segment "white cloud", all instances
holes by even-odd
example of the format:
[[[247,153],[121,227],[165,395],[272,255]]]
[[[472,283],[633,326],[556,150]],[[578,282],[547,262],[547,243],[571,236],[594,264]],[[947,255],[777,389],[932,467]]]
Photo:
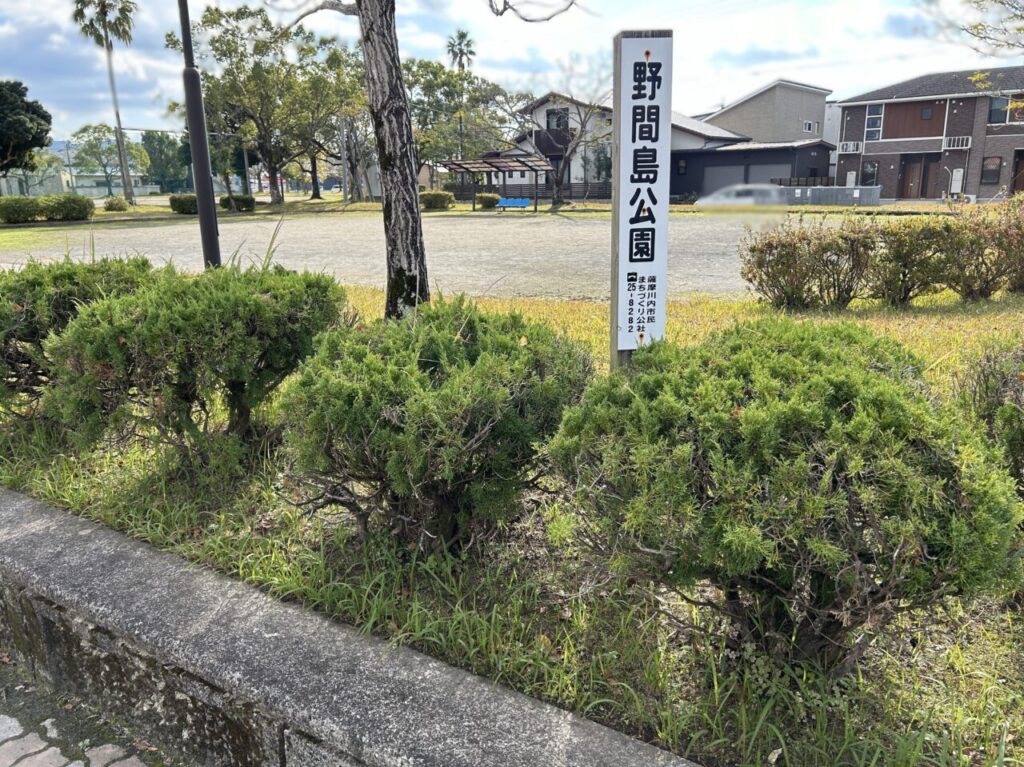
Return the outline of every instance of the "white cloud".
[[[924,6],[917,0],[760,0],[586,0],[585,5],[545,23],[527,24],[508,14],[499,18],[490,13],[485,0],[397,0],[401,53],[446,61],[445,38],[459,27],[468,29],[476,43],[475,72],[510,87],[528,87],[536,92],[565,87],[561,71],[572,57],[610,62],[613,36],[622,29],[669,28],[675,32],[675,109],[693,114],[732,100],[776,78],[787,77],[831,88],[839,99],[891,82],[935,71],[1005,64],[974,53],[963,42],[898,34],[912,29]],[[0,0],[0,38],[13,49],[26,31],[36,31],[38,55],[3,56],[4,75],[26,81],[34,92],[44,92],[46,105],[55,116],[55,132],[69,132],[85,121],[110,120],[103,54],[74,29],[69,0]],[[139,3],[132,47],[117,46],[115,60],[125,125],[178,125],[178,119],[164,116],[164,103],[181,97],[181,63],[178,55],[163,49],[163,34],[178,28],[176,3]],[[359,33],[357,19],[323,11],[304,22],[315,32],[353,42]],[[93,62],[66,84],[60,62]],[[938,8],[947,13],[962,13],[963,0],[935,0]],[[240,6],[243,0],[211,0],[222,8]],[[292,19],[294,11],[275,11],[277,19]],[[293,8],[299,0],[278,0],[277,6]],[[197,17],[204,2],[192,0],[193,16]],[[548,4],[559,0],[531,0]],[[83,94],[99,94],[93,101]]]

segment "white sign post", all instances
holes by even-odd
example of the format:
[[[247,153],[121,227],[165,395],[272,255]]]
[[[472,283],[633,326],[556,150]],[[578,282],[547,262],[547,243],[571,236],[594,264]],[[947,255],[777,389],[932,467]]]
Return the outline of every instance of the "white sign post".
[[[633,351],[647,343],[664,337],[666,323],[668,228],[671,158],[672,31],[634,31],[617,34],[614,45],[613,209],[611,311],[611,364],[613,368],[627,364]]]

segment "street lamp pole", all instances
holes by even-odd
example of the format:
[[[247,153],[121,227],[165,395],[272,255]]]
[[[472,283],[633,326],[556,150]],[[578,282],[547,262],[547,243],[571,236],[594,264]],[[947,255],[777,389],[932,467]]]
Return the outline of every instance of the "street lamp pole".
[[[220,246],[206,123],[200,76],[195,64],[187,0],[178,0],[185,65],[183,76],[187,123],[189,131],[189,140],[194,169],[193,179],[196,195],[204,262],[206,268],[220,267],[221,263]]]

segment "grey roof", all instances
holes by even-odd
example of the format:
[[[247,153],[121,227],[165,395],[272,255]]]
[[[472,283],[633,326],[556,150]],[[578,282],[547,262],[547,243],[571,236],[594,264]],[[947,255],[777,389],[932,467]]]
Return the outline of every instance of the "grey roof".
[[[732,151],[751,151],[794,148],[801,148],[814,145],[822,145],[828,147],[831,151],[835,146],[821,139],[814,138],[793,141],[773,142],[746,142],[717,147],[712,150],[717,152]]]
[[[924,75],[876,89],[839,102],[844,103],[932,97],[977,93],[980,95],[996,91],[1024,92],[1024,66],[1015,66],[988,69],[980,68]],[[991,86],[981,87],[970,79],[980,73],[986,74]]]
[[[685,131],[707,138],[737,141],[747,140],[749,138],[704,121],[673,111],[672,116],[673,126]]]

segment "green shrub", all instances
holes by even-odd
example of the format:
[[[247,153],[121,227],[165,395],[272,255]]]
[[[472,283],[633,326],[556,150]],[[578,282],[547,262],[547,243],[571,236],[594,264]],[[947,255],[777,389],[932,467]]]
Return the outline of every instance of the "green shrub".
[[[854,300],[865,293],[867,276],[874,259],[877,242],[877,234],[875,226],[862,217],[847,217],[837,227],[830,227],[824,222],[812,228],[818,241],[816,251],[815,288],[819,304],[830,309],[845,309]]]
[[[1007,289],[1015,293],[1024,293],[1024,193],[1017,195],[997,209],[993,223],[994,244],[1006,263],[1008,280]]]
[[[7,224],[20,224],[30,222],[42,217],[42,208],[39,198],[22,196],[0,197],[0,222]]]
[[[76,263],[69,260],[48,264],[30,262],[21,269],[0,272],[0,405],[9,410],[21,404],[34,405],[51,379],[51,363],[44,352],[43,343],[50,334],[61,332],[83,306],[106,298],[133,292],[150,279],[150,264],[143,258],[134,258],[129,260],[102,260],[91,263]]]
[[[748,232],[740,247],[742,264],[741,275],[760,296],[778,308],[799,309],[823,306],[827,308],[842,309],[864,292],[866,279],[877,241],[874,227],[860,219],[849,218],[834,227],[821,219],[808,224],[802,219],[759,233]]]
[[[477,207],[482,210],[495,209],[501,197],[498,194],[484,193],[479,193],[476,197]]]
[[[336,323],[343,294],[333,279],[326,276],[290,273],[278,268],[246,270],[226,266],[189,278],[166,268],[148,289],[88,306],[45,348],[55,362],[59,385],[51,391],[45,404],[64,416],[65,422],[79,424],[82,440],[93,440],[111,427],[115,436],[139,435],[177,447],[188,460],[203,462],[215,422],[210,417],[221,405],[227,414],[227,433],[243,441],[253,437],[252,413],[313,349],[313,337]]]
[[[104,210],[110,212],[126,212],[130,209],[127,200],[121,196],[107,197],[104,202]]]
[[[425,210],[447,210],[455,204],[454,194],[446,191],[432,191],[430,192],[421,192],[419,195],[420,201]]]
[[[752,643],[786,661],[810,659],[835,672],[852,669],[870,639],[903,610],[933,605],[949,594],[970,595],[1017,577],[1021,510],[997,450],[985,439],[976,421],[936,407],[920,382],[918,363],[897,345],[850,324],[816,325],[779,318],[739,326],[686,350],[662,342],[636,352],[632,369],[595,382],[580,406],[569,410],[550,452],[580,499],[581,522],[613,564],[645,582],[650,579],[682,593],[704,579],[715,588],[700,595],[730,619],[733,644]]]
[[[95,211],[95,205],[92,199],[79,194],[63,194],[40,197],[40,202],[43,217],[48,221],[82,221],[91,219]]]
[[[426,306],[411,318],[340,330],[323,337],[319,350],[287,388],[282,407],[289,420],[286,436],[295,450],[301,468],[318,479],[330,499],[354,512],[364,528],[373,512],[381,513],[389,526],[410,541],[430,539],[436,544],[457,545],[478,529],[511,515],[535,465],[538,445],[556,430],[564,407],[578,399],[591,372],[591,361],[583,351],[545,326],[526,321],[517,315],[486,315],[462,298]]]
[[[1024,498],[1024,347],[1005,349],[990,349],[963,375],[957,378],[957,391],[960,402],[974,415],[981,419],[987,426],[991,437],[1003,447],[1020,494]]]
[[[185,215],[196,215],[198,211],[197,197],[193,194],[173,194],[169,196],[170,206],[173,212]]]
[[[792,309],[802,309],[817,305],[818,299],[815,289],[815,275],[817,267],[817,244],[814,232],[798,223],[787,221],[779,227],[757,233],[748,230],[746,237],[740,244],[741,265],[741,275],[759,296],[777,308]]]
[[[944,220],[941,236],[943,243],[940,259],[941,281],[965,300],[988,299],[1005,286],[1010,269],[1010,263],[1004,251],[998,247],[991,211],[970,208]]]
[[[255,210],[256,202],[254,196],[242,195],[234,195],[234,199],[235,207],[238,212],[251,212]],[[221,208],[227,210],[231,210],[231,198],[226,195],[221,197],[219,201]]]
[[[944,241],[944,226],[941,221],[930,217],[910,217],[888,220],[878,227],[878,248],[869,270],[868,279],[870,294],[891,306],[906,306],[915,298],[936,290],[942,277],[940,257]]]

